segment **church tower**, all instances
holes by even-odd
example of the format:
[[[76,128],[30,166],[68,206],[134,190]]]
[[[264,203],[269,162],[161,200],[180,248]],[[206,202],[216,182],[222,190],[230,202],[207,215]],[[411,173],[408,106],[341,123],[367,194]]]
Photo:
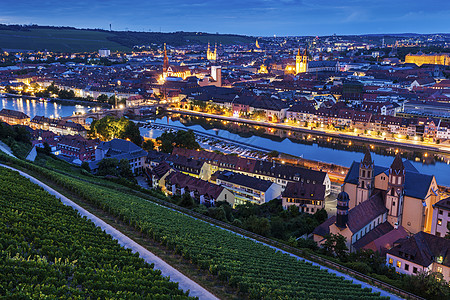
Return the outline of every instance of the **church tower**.
[[[387,220],[393,226],[401,225],[401,221],[403,208],[403,200],[405,177],[405,169],[400,154],[398,153],[389,169],[388,186],[385,203],[388,210],[388,216]]]
[[[214,51],[211,51],[210,49],[210,45],[208,42],[207,55],[207,60],[212,61],[216,61],[217,57],[217,44],[216,42]]]
[[[166,43],[164,43],[164,51],[163,68],[163,78],[166,78],[167,76],[167,71],[169,67],[169,62],[167,54]]]
[[[373,190],[374,186],[374,171],[373,173],[374,164],[368,147],[366,151],[363,159],[360,164],[359,171],[359,177],[357,189],[356,194],[356,201],[355,206],[359,204],[364,201],[368,200]]]
[[[306,73],[308,70],[308,64],[307,49],[305,48],[303,53],[302,55],[299,47],[296,57],[296,66],[295,71],[296,69],[296,74],[301,73]]]
[[[343,229],[347,227],[348,218],[349,204],[349,195],[345,192],[343,191],[337,195],[337,205],[336,220],[335,225],[341,229]]]

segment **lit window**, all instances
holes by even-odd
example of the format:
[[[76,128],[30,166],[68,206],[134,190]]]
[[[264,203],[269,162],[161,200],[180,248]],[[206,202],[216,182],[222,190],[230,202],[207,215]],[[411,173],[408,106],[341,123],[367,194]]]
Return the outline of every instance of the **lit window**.
[[[437,225],[442,225],[442,219],[438,219],[437,221]]]
[[[397,267],[400,268],[401,268],[401,261],[397,261]]]
[[[442,273],[443,273],[443,268],[439,266],[437,268],[437,272]]]
[[[393,263],[393,259],[391,258],[389,258],[389,264],[392,265]]]

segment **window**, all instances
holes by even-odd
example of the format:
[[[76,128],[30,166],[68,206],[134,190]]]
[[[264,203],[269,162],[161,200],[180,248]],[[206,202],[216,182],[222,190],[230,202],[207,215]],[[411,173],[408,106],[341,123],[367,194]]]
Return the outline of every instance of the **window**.
[[[440,210],[439,209],[438,214],[442,215],[444,213],[442,212],[444,211]]]
[[[437,225],[442,225],[442,219],[438,219],[437,221]]]
[[[395,206],[395,201],[393,201],[393,206]]]
[[[441,273],[442,275],[443,271],[443,268],[439,266],[437,268],[437,272]]]
[[[405,264],[405,270],[408,271],[409,271],[409,265],[407,264]]]
[[[393,259],[391,258],[389,258],[389,264],[392,265],[393,263]]]
[[[398,268],[401,268],[401,261],[397,261],[397,264],[396,264]]]
[[[416,267],[413,267],[413,272],[415,275],[418,271]]]

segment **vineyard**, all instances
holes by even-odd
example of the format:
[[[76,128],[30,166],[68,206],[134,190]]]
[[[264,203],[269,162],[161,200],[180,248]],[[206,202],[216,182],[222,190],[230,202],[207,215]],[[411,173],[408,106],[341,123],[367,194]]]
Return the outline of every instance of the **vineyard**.
[[[74,209],[64,205],[57,199],[15,172],[0,167],[0,298],[15,299],[59,298],[64,299],[116,299],[188,299],[188,295],[178,288],[178,283],[170,282],[168,278],[162,277],[160,271],[156,270],[137,255],[123,248],[110,236],[85,218],[80,217]]]
[[[110,213],[181,255],[199,267],[207,270],[252,299],[346,299],[351,298],[380,299],[379,295],[325,271],[308,263],[302,262],[293,257],[209,224],[135,196],[122,193],[118,191],[63,176],[55,172],[21,162],[61,186],[73,192],[92,204]]]

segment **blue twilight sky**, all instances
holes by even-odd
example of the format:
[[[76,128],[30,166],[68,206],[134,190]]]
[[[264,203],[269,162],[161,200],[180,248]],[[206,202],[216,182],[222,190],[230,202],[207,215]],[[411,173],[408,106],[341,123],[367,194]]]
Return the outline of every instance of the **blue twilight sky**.
[[[157,31],[169,32],[174,31],[196,31],[243,34],[260,36],[311,35],[382,33],[450,33],[450,0],[275,0],[152,0],[148,1],[100,0],[0,0],[0,23],[13,24],[30,24],[64,26],[72,26],[82,28],[98,28],[109,29],[110,22],[113,30]]]

